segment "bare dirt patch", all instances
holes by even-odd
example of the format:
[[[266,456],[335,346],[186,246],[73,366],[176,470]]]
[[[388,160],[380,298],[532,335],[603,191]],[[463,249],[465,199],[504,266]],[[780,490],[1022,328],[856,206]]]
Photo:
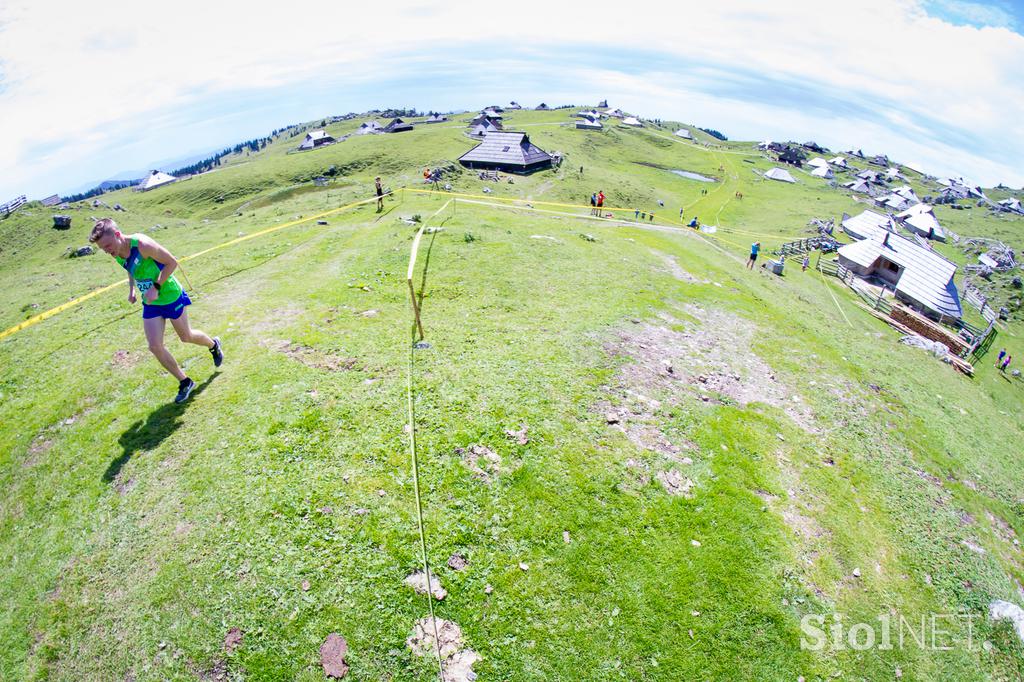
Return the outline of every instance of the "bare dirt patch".
[[[1021,546],[1014,529],[1009,523],[991,512],[986,511],[986,515],[992,527],[1000,539],[1006,543],[1017,547]]]
[[[407,577],[404,581],[406,585],[412,587],[417,594],[426,594],[428,590],[428,581],[425,572],[421,570],[415,572]],[[434,599],[439,601],[444,600],[448,593],[443,587],[436,575],[430,575],[429,582],[429,590]]]
[[[27,456],[23,462],[24,468],[30,468],[36,465],[40,460],[54,445],[54,441],[44,434],[39,434],[33,439],[28,448]]]
[[[239,627],[233,627],[228,632],[225,637],[223,645],[225,650],[229,653],[231,653],[242,643],[243,637],[243,633]]]
[[[696,277],[684,269],[678,262],[677,257],[652,249],[652,253],[658,257],[664,265],[664,269],[676,279],[691,284],[709,284],[710,280],[701,280]]]
[[[509,429],[505,430],[505,435],[510,439],[521,445],[525,445],[530,441],[527,435],[528,427],[526,424],[521,424],[518,430]]]
[[[499,455],[485,445],[474,444],[465,448],[457,447],[456,452],[476,478],[486,483],[490,483],[501,472],[501,459]]]
[[[442,682],[471,682],[477,679],[477,675],[471,667],[483,657],[471,649],[464,649],[463,635],[458,625],[451,621],[426,617],[416,621],[412,635],[407,640],[407,645],[415,655],[423,657],[434,657],[439,650],[442,661]]]
[[[114,486],[115,491],[120,495],[124,495],[131,491],[135,487],[136,483],[135,478],[127,478],[123,476],[123,473],[119,473],[115,479]]]
[[[302,308],[290,306],[271,310],[264,318],[249,325],[250,331],[258,334],[262,334],[279,330],[289,326],[306,311]]]
[[[109,364],[116,369],[126,369],[134,367],[142,361],[144,355],[140,352],[134,352],[127,350],[118,350],[113,353]]]
[[[677,469],[670,469],[665,471],[661,471],[657,473],[656,478],[666,491],[671,495],[677,496],[692,497],[690,491],[694,484],[692,480],[683,476]]]
[[[638,491],[648,486],[651,481],[650,468],[647,463],[633,458],[628,458],[625,463],[626,470],[623,480],[618,484],[618,488],[623,491]]]
[[[357,359],[339,356],[300,344],[293,343],[289,340],[264,340],[261,345],[284,354],[290,358],[308,367],[334,372],[356,370],[361,368]]]
[[[341,678],[347,675],[350,667],[345,660],[348,648],[347,642],[343,637],[335,633],[330,633],[320,648],[321,664],[325,675],[329,678]]]
[[[197,674],[197,679],[203,682],[222,682],[228,679],[228,669],[225,661],[217,659],[209,669],[202,671]]]
[[[658,395],[675,402],[687,396],[706,402],[739,404],[764,403],[781,409],[800,426],[810,432],[816,432],[813,415],[802,399],[777,380],[775,372],[751,350],[757,327],[752,323],[727,311],[706,309],[687,304],[685,311],[699,320],[700,325],[687,325],[684,332],[669,327],[683,326],[680,321],[666,314],[661,315],[663,324],[642,323],[619,331],[617,339],[604,346],[610,354],[629,357],[633,361],[620,367],[618,379],[621,386],[633,392],[648,396]]]

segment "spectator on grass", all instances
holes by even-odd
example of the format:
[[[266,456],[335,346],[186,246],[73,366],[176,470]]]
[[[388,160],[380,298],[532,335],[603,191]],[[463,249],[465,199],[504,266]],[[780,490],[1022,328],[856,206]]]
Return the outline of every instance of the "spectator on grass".
[[[383,209],[383,201],[384,191],[382,186],[380,177],[376,177],[375,182],[375,190],[377,198],[377,213],[381,212]]]
[[[747,269],[752,269],[757,259],[760,247],[760,242],[754,242],[751,246],[751,252],[747,264]]]
[[[599,191],[597,197],[597,215],[601,215],[604,202],[605,198],[603,191]]]
[[[809,265],[809,254],[805,254],[802,263],[802,271],[806,271],[808,269]]]
[[[591,215],[596,215],[597,197],[596,193],[592,193],[590,199],[591,211]]]
[[[997,361],[994,367],[999,368],[1003,360],[1007,353],[1005,348],[1002,348],[998,355]]]
[[[1005,372],[1008,368],[1011,363],[1012,359],[1012,355],[1007,355],[1003,361],[1001,367],[1001,371]]]

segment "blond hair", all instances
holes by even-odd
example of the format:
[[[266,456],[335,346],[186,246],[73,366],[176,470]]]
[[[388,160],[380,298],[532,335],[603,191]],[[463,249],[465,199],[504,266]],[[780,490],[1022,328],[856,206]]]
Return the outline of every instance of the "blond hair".
[[[108,234],[115,234],[118,230],[117,225],[113,219],[109,218],[103,218],[95,222],[88,240],[93,243],[94,243],[101,239]]]

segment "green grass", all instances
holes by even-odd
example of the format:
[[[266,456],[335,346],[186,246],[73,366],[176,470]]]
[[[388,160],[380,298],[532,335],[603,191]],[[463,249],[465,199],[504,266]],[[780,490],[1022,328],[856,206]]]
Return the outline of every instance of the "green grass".
[[[459,203],[427,223],[445,229],[424,237],[417,275],[429,348],[414,351],[415,406],[429,557],[449,595],[436,612],[460,625],[470,647],[482,654],[480,679],[852,679],[945,679],[1014,679],[1024,658],[1012,633],[977,619],[975,641],[992,640],[993,650],[803,651],[799,620],[807,613],[876,623],[877,614],[984,613],[991,598],[1022,602],[1015,581],[1024,581],[1020,550],[1006,535],[1023,533],[1020,382],[1005,379],[983,362],[973,380],[896,341],[898,335],[857,307],[851,293],[791,264],[784,279],[741,268],[750,241],[774,245],[805,234],[807,220],[861,210],[848,194],[801,175],[796,187],[760,180],[750,169],[772,167],[742,142],[707,148],[667,139],[675,129],[590,133],[563,126],[567,111],[512,113],[505,128],[523,127],[542,148],[567,154],[562,169],[490,184],[462,171],[451,181],[458,192],[578,204],[602,188],[610,205],[656,212],[660,222],[695,214],[720,228],[715,237],[594,223],[569,217]],[[322,680],[317,649],[331,631],[347,637],[352,679],[429,679],[432,660],[412,657],[404,642],[427,605],[401,581],[420,564],[404,412],[411,318],[404,274],[414,230],[400,218],[435,213],[445,199],[408,193],[387,201],[384,215],[364,206],[257,238],[188,262],[194,325],[222,338],[228,359],[215,372],[203,348],[167,343],[201,388],[184,407],[170,404],[175,384],[147,354],[137,315],[118,289],[0,341],[0,553],[0,676],[4,679],[198,679],[222,662],[231,680]],[[141,195],[122,191],[101,198],[129,209],[118,222],[152,234],[179,256],[364,197],[379,173],[392,188],[417,186],[421,166],[453,159],[472,145],[455,124],[390,136],[357,137],[305,154],[286,153],[301,139],[279,140],[259,154],[232,159],[219,171]],[[64,260],[65,247],[84,245],[93,208],[78,208],[71,233],[49,229],[49,213],[34,205],[0,223],[0,329],[121,277],[106,255]],[[616,345],[648,324],[681,334],[712,330],[689,305],[725,315],[720,342],[738,366],[755,355],[769,368],[786,401],[698,401],[688,383],[633,387],[624,378],[636,362]],[[676,444],[691,443],[686,466],[635,444],[605,420],[605,412],[642,404],[627,388],[657,400],[648,424]],[[491,484],[474,478],[455,448],[483,443],[501,456],[501,471]],[[675,467],[694,482],[692,498],[669,496],[657,481],[638,478],[630,460],[656,472]],[[974,212],[963,234],[1019,233],[1020,224]],[[1018,322],[1009,323],[995,342],[1024,357]],[[313,189],[306,180],[333,164],[344,171],[334,186]],[[662,169],[678,168],[719,177],[715,185],[687,181]],[[815,415],[809,432],[786,415],[789,402]],[[221,644],[232,626],[244,630],[242,645],[228,655]],[[665,254],[699,281],[687,284],[666,271]],[[520,446],[503,432],[526,423],[530,442]],[[456,550],[470,561],[462,573],[444,566]],[[311,366],[310,358],[338,358],[336,371]],[[359,124],[352,121],[329,127],[338,136]],[[128,367],[114,364],[115,352],[128,351]]]

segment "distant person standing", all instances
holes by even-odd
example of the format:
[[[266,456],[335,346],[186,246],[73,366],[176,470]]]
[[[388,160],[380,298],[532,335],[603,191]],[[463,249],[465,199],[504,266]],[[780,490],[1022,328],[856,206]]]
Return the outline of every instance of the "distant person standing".
[[[1008,354],[1002,362],[1001,371],[1005,372],[1009,367],[1011,363],[1012,359],[1012,355]]]
[[[635,220],[639,220],[639,216],[640,212],[638,208],[634,211]]]
[[[679,218],[680,222],[684,221],[684,213],[685,207],[681,207],[679,211]]]
[[[809,255],[805,253],[802,263],[802,271],[806,271],[808,269],[809,265]]]
[[[584,173],[584,167],[581,165],[579,169],[579,174],[581,177]]]
[[[597,197],[596,193],[592,193],[590,199],[591,211],[591,215],[596,215]]]
[[[167,371],[179,381],[179,387],[175,402],[181,403],[188,399],[195,386],[194,381],[186,375],[163,343],[166,321],[170,320],[172,326],[182,342],[204,346],[210,350],[215,367],[221,366],[223,356],[219,339],[208,336],[204,331],[191,329],[186,308],[192,301],[173,274],[179,263],[168,250],[144,234],[125,235],[121,233],[112,219],[104,218],[95,223],[88,240],[115,258],[128,273],[128,301],[133,304],[136,300],[135,288],[142,294],[142,308],[143,324],[150,351]]]
[[[377,213],[381,212],[383,209],[383,201],[384,191],[382,186],[380,177],[376,177],[375,182],[375,190],[377,198]]]
[[[760,247],[760,242],[754,242],[751,246],[751,252],[747,264],[747,269],[753,269],[755,263],[757,259]]]
[[[597,215],[601,215],[604,202],[605,198],[603,191],[599,191],[597,197]]]
[[[995,364],[995,368],[1000,368],[1003,360],[1007,353],[1005,348],[1002,348],[998,355],[997,361]]]

